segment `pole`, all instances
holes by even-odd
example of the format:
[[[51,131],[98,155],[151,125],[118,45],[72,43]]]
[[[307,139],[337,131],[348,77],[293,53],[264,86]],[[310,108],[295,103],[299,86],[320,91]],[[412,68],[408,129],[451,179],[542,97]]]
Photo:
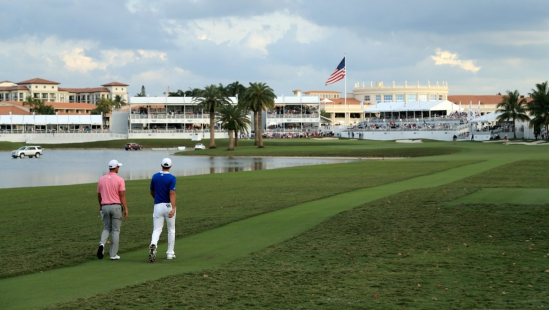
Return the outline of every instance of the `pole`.
[[[346,53],[344,54],[345,62],[345,95],[345,122],[347,127],[349,124],[347,120],[347,83],[346,85],[347,77],[347,72],[346,67],[347,69],[347,64]]]

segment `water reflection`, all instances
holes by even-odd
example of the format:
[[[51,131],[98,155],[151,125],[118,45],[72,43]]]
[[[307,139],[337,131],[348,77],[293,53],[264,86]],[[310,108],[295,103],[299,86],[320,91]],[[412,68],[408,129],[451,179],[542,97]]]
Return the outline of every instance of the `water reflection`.
[[[283,158],[243,158],[188,156],[173,156],[170,151],[154,151],[150,150],[138,151],[110,150],[49,150],[45,149],[42,157],[38,159],[34,158],[13,159],[10,152],[0,152],[0,171],[2,172],[0,180],[0,188],[7,188],[94,183],[103,175],[108,172],[108,162],[113,158],[124,164],[118,173],[126,180],[149,179],[155,173],[159,171],[162,158],[171,157],[173,165],[171,172],[177,176],[182,176],[273,169],[287,167],[349,162],[354,159]]]

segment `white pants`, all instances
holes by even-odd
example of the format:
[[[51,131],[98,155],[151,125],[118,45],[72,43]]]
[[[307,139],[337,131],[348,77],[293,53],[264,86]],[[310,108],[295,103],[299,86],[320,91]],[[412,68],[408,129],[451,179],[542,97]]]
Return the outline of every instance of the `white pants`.
[[[167,254],[174,254],[175,232],[175,222],[176,214],[171,218],[169,218],[169,214],[172,210],[172,207],[170,203],[160,203],[154,205],[153,222],[153,230],[151,244],[158,245],[158,241],[163,228],[165,218],[168,230],[168,247]]]

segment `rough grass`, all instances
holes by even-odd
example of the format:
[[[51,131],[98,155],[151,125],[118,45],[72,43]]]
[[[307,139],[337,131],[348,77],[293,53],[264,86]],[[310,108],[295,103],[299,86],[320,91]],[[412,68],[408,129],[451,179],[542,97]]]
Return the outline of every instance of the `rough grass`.
[[[218,227],[241,219],[360,188],[375,186],[447,169],[469,163],[465,161],[408,163],[401,161],[366,161],[350,163],[249,172],[183,177],[178,178],[178,227],[185,227],[177,230],[177,237],[187,236]],[[0,278],[74,265],[95,259],[95,252],[102,229],[96,193],[96,183],[68,186],[4,189],[0,190],[0,198],[3,203],[3,214],[0,220],[1,227],[0,244],[15,244],[22,245],[5,247],[0,253],[3,266],[0,270]],[[149,180],[126,181],[130,217],[122,223],[120,253],[147,247],[152,227],[151,219],[152,203],[148,188]]]
[[[509,186],[508,175],[524,188],[549,186],[549,174],[539,172],[549,161],[523,161],[505,166],[440,187],[402,192],[342,213],[292,239],[259,252],[212,269],[173,276],[67,303],[52,305],[50,309],[93,309],[112,304],[114,308],[176,308],[197,309],[216,308],[239,309],[243,308],[296,309],[395,309],[528,309],[548,307],[549,231],[546,226],[549,219],[549,205],[484,204],[474,203],[448,206],[446,203],[486,188]]]

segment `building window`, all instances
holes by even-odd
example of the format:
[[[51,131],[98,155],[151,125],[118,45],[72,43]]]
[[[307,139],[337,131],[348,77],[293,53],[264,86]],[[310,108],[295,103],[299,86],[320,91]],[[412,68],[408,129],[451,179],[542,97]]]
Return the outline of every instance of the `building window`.
[[[45,89],[46,87],[44,84],[43,88]]]
[[[365,95],[364,97],[364,101],[370,101],[370,96],[369,95]]]
[[[376,101],[377,103],[381,102],[381,95],[376,95]]]
[[[52,89],[54,89],[54,86],[52,86]]]
[[[436,101],[436,95],[430,95],[430,101]]]
[[[417,101],[417,95],[415,94],[408,94],[407,97],[407,101]]]
[[[114,89],[117,90],[117,88]]]
[[[37,84],[35,87],[36,88],[38,88]]]
[[[396,94],[395,98],[396,96],[395,102],[404,102],[405,100],[405,95],[403,94]]]
[[[441,95],[439,95],[439,100],[443,100],[443,96]]]
[[[427,95],[420,95],[420,101],[427,101]]]
[[[392,95],[384,95],[384,101],[387,102],[391,102],[392,100]]]

